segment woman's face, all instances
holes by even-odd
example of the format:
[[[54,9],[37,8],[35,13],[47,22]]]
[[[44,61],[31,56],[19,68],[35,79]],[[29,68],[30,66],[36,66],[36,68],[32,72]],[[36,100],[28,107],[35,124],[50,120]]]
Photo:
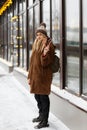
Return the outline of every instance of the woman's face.
[[[36,36],[36,39],[42,41],[41,43],[45,46],[46,46],[47,41],[47,37],[43,34],[39,32],[38,32]]]
[[[39,32],[36,34],[36,38],[39,40],[45,40],[43,39],[47,37],[43,34]]]

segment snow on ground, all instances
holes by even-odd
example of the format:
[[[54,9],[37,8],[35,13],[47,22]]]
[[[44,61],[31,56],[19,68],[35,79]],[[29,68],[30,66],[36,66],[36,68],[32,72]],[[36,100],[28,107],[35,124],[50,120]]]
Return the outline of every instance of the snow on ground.
[[[36,117],[38,114],[38,110],[36,104],[36,102],[33,96],[33,94],[30,94],[15,78],[11,72],[11,74],[7,74],[4,76],[3,77],[3,72],[5,75],[5,71],[0,67],[0,130],[34,130],[34,126],[38,123],[32,123],[32,118]],[[62,122],[51,113],[50,112],[49,119],[49,123],[50,127],[46,128],[42,128],[41,130],[69,130]]]

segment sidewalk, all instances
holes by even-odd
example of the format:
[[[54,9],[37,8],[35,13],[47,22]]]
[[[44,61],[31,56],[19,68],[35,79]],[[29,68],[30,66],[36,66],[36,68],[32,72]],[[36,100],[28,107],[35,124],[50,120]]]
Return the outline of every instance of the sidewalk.
[[[29,91],[24,88],[16,79],[13,74],[14,73],[6,73],[4,69],[0,66],[0,130],[34,130],[34,125],[35,127],[36,123],[32,123],[32,118],[37,116],[38,114],[38,110],[36,104],[36,102],[33,97],[33,94],[30,94]],[[50,127],[46,128],[42,128],[41,130],[69,130],[62,122],[51,113],[50,112],[49,119],[49,123]]]

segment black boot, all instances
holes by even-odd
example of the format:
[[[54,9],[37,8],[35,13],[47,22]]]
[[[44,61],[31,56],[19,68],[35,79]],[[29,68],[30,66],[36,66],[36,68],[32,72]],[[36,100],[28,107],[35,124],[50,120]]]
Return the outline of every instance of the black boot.
[[[44,128],[45,127],[49,127],[48,121],[44,120],[42,121],[38,124],[38,125],[33,128],[37,129]]]
[[[37,116],[39,117],[33,119],[32,121],[33,123],[36,122],[41,122],[42,121],[42,117],[41,116]]]

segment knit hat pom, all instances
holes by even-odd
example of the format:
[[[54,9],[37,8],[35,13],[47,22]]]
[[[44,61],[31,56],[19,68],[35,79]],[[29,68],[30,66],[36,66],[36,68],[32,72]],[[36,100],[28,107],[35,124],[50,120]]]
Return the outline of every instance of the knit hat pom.
[[[46,37],[47,35],[46,25],[43,21],[38,28],[37,27],[36,34],[39,32],[45,35]]]
[[[42,22],[40,25],[40,26],[44,26],[44,28],[46,28],[46,24]]]

